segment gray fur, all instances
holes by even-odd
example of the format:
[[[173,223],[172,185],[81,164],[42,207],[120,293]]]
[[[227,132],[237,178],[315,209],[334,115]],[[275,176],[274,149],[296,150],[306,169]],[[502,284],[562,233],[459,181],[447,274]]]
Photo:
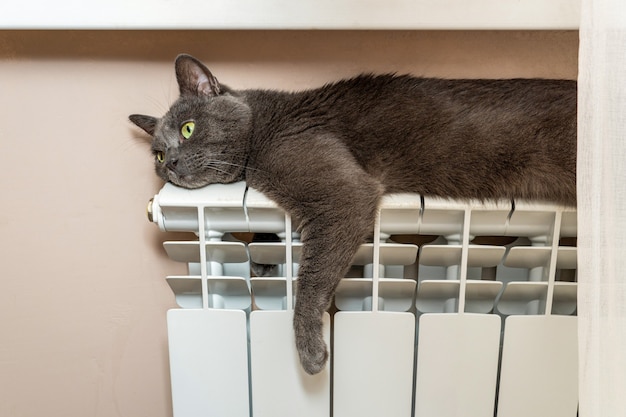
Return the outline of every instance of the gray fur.
[[[459,199],[526,199],[576,205],[576,85],[574,81],[534,79],[491,80],[452,80],[390,75],[363,75],[310,90],[293,93],[263,90],[232,90],[219,82],[202,63],[187,55],[178,56],[175,66],[181,95],[162,119],[139,115],[129,116],[134,123],[153,136],[152,152],[163,152],[164,162],[156,162],[156,173],[166,181],[191,189],[214,183],[227,183],[243,180],[275,201],[298,222],[303,244],[294,321],[297,347],[304,370],[313,375],[324,368],[328,355],[322,336],[322,314],[328,307],[338,282],[347,271],[356,249],[371,234],[378,205],[384,193],[405,192]],[[190,119],[197,125],[190,139],[180,137],[181,124]]]

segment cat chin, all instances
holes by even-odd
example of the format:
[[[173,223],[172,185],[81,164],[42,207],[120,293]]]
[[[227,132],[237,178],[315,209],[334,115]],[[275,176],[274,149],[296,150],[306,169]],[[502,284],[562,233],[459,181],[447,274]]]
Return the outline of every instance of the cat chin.
[[[234,181],[228,181],[225,179],[216,178],[208,179],[204,177],[191,175],[187,176],[181,176],[171,175],[167,181],[179,187],[187,189],[195,189],[202,188],[211,184],[218,184],[216,183],[226,184]]]
[[[200,188],[208,184],[206,182],[202,182],[195,180],[190,176],[179,176],[172,172],[169,172],[164,179],[165,181],[182,188],[191,189]]]
[[[201,188],[211,183],[204,181],[203,181],[183,180],[179,178],[175,179],[169,178],[169,182],[177,186],[188,189],[196,189]]]

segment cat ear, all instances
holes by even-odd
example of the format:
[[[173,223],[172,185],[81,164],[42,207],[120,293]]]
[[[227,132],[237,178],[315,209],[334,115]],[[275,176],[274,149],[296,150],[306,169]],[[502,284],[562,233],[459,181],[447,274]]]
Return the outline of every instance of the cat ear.
[[[181,54],[176,58],[175,65],[176,75],[181,95],[204,95],[212,97],[220,94],[221,89],[218,81],[206,67],[200,61],[189,55]]]
[[[151,136],[153,137],[156,126],[158,119],[154,117],[145,115],[134,114],[129,116],[129,120],[133,123],[139,127]]]

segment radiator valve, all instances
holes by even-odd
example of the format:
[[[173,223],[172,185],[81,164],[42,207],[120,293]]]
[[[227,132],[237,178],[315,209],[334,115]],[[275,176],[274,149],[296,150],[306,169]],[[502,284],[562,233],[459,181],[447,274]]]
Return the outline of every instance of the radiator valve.
[[[153,211],[153,204],[154,198],[151,198],[148,203],[146,210],[147,217],[150,222],[154,222]]]

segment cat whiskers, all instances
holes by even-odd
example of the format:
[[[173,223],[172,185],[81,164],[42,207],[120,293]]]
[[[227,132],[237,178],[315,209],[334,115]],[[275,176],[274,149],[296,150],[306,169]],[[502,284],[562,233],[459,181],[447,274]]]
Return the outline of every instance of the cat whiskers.
[[[243,168],[259,172],[263,171],[262,170],[241,164],[218,160],[213,160],[208,162],[205,166],[208,168],[210,168],[223,173],[229,173],[225,170],[217,167],[216,165],[225,165],[232,166],[240,168]]]
[[[220,168],[216,165],[222,164],[223,165],[237,165],[235,164],[231,164],[220,161],[209,161],[205,166],[205,167],[223,174],[231,174],[225,169]]]

